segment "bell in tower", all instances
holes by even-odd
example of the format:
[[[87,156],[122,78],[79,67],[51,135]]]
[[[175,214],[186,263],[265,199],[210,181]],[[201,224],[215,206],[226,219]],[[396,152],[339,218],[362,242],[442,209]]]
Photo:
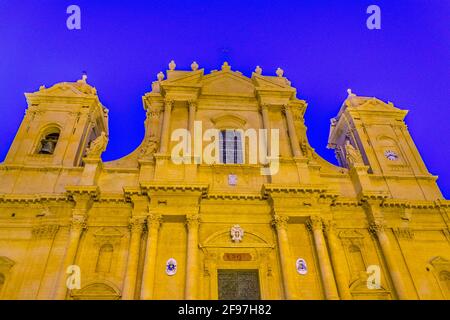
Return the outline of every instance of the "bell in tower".
[[[57,143],[59,138],[59,133],[52,133],[47,135],[46,134],[45,138],[41,140],[41,148],[39,152],[39,154],[53,154]]]

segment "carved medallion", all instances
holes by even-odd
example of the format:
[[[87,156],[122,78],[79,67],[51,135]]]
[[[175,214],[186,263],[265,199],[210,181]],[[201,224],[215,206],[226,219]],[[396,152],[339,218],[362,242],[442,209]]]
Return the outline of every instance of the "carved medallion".
[[[166,274],[170,276],[175,275],[177,271],[177,262],[174,258],[170,258],[166,263]]]
[[[307,265],[305,260],[301,258],[298,258],[296,262],[296,268],[298,273],[302,275],[308,274],[307,273]]]
[[[238,225],[234,225],[231,229],[230,233],[233,242],[237,243],[241,242],[244,235],[244,230]]]

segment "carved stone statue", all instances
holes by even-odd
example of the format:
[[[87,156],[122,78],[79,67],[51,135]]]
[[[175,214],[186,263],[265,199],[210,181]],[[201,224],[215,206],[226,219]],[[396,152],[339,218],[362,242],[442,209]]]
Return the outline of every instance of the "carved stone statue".
[[[155,135],[151,135],[143,146],[140,151],[140,157],[147,157],[152,155],[157,151],[159,147],[159,143],[158,140]]]
[[[300,148],[304,156],[310,159],[316,159],[316,156],[314,152],[313,153],[314,149],[311,148],[306,141],[307,140],[304,140],[300,142]]]
[[[101,135],[91,142],[87,150],[86,151],[86,156],[95,158],[96,157],[100,157],[100,156],[106,149],[106,147],[108,143],[108,139],[105,132],[102,132]]]
[[[363,162],[362,156],[361,155],[359,151],[351,144],[349,140],[346,140],[345,150],[346,152],[346,159],[349,166],[352,165],[352,166],[356,164],[362,164]]]

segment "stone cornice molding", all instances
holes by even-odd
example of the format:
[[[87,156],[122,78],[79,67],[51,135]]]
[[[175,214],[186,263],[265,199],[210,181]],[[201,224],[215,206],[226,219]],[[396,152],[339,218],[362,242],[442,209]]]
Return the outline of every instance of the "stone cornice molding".
[[[337,197],[333,203],[332,205],[335,206],[341,206],[356,207],[360,206],[358,199],[343,197]]]
[[[359,201],[363,203],[373,204],[377,203],[381,205],[382,205],[385,200],[389,198],[389,193],[385,191],[362,191],[358,196]]]
[[[0,203],[11,203],[36,204],[44,202],[53,201],[58,201],[63,202],[67,201],[67,196],[63,194],[41,194],[43,195],[35,194],[0,194]]]
[[[159,183],[153,182],[142,182],[141,185],[142,190],[146,193],[154,191],[175,192],[199,192],[202,196],[206,196],[208,192],[209,188],[209,184],[189,184],[177,183],[163,182]]]
[[[205,197],[205,199],[210,199],[219,200],[217,199],[224,200],[261,200],[266,199],[260,194],[232,193],[220,192],[216,192],[218,193],[208,193]]]
[[[98,199],[100,194],[100,190],[98,186],[66,186],[66,191],[67,195],[70,200],[75,200],[77,196],[89,196],[92,200],[96,200]]]
[[[261,192],[263,196],[270,196],[276,194],[292,194],[307,195],[311,195],[315,194],[318,195],[323,194],[327,191],[327,187],[323,185],[312,185],[290,184],[263,184],[262,190]]]

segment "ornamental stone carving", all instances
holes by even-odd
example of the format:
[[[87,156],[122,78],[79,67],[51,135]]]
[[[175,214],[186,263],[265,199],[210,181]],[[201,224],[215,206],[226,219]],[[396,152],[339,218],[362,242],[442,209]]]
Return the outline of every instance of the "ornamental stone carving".
[[[155,135],[151,135],[145,142],[143,147],[141,148],[140,153],[140,158],[143,158],[150,157],[158,150],[159,146],[159,142]]]
[[[147,230],[154,229],[159,229],[160,225],[161,227],[162,220],[162,216],[159,214],[154,214],[154,213],[147,216]]]
[[[307,222],[307,226],[310,230],[314,231],[315,230],[321,230],[323,229],[323,225],[322,218],[317,216],[311,216]]]
[[[86,216],[82,215],[75,215],[72,217],[71,224],[71,229],[76,231],[80,231],[86,228]]]
[[[102,132],[101,135],[91,142],[87,150],[86,151],[86,155],[87,157],[96,158],[100,157],[100,156],[106,149],[108,143],[108,139],[105,132]]]
[[[277,230],[280,229],[287,229],[287,226],[289,218],[288,216],[280,215],[275,214],[273,218],[272,224]]]
[[[187,215],[186,218],[186,224],[189,229],[198,227],[200,222],[200,218],[198,214],[194,214],[196,215]]]
[[[243,239],[244,234],[244,230],[238,225],[234,225],[231,229],[230,232],[231,238],[233,242],[238,243],[242,241]]]
[[[363,164],[363,160],[360,152],[351,144],[349,140],[346,140],[345,150],[346,152],[346,157],[347,163],[349,167],[359,164]]]
[[[142,232],[145,225],[145,218],[143,217],[131,217],[129,221],[129,227],[131,232],[134,233],[140,233]]]

